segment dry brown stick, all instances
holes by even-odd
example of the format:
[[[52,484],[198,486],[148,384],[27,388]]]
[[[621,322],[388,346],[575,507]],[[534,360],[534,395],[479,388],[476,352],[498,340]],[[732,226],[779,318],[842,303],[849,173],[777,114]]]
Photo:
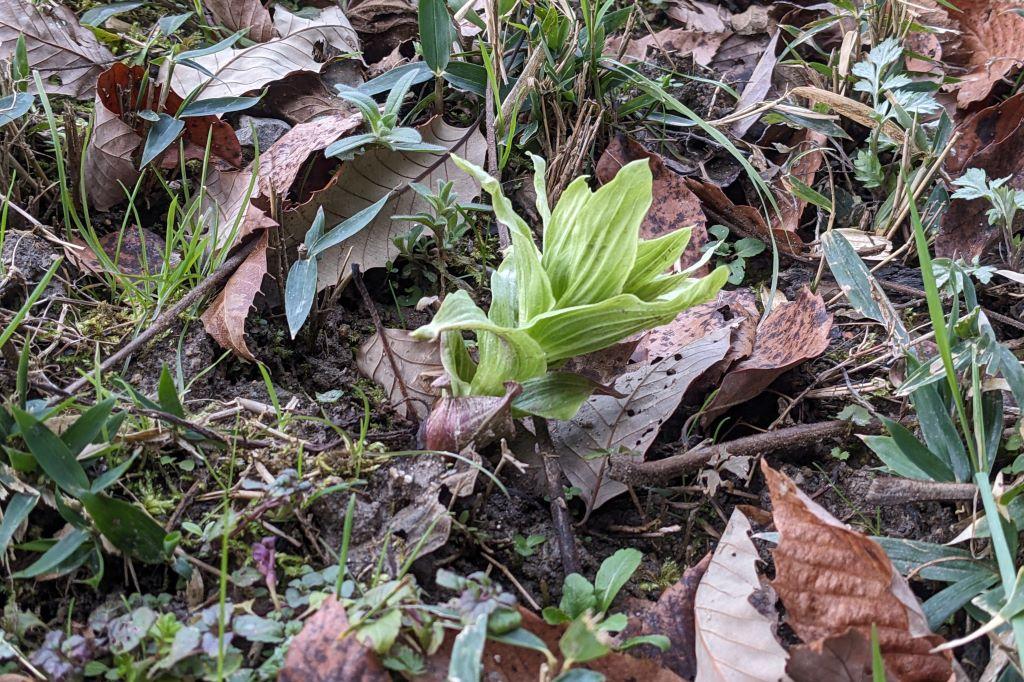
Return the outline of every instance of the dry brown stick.
[[[887,506],[918,502],[933,501],[971,501],[977,493],[977,487],[972,483],[962,483],[940,482],[894,477],[881,477],[873,480],[865,496],[865,502],[872,505]]]
[[[926,292],[904,285],[879,279],[879,283],[882,288],[899,294],[921,298],[926,298]],[[988,309],[983,307],[982,311],[992,320],[1019,330],[1024,331],[1024,322],[1015,319]]]
[[[185,295],[173,306],[160,315],[150,326],[122,348],[103,361],[96,370],[73,382],[64,389],[65,394],[73,395],[90,383],[97,375],[106,371],[129,356],[168,328],[177,320],[178,316],[220,285],[244,262],[260,240],[260,235],[254,235],[250,240],[240,246],[233,255],[229,258],[210,275]]]
[[[744,437],[720,444],[699,447],[678,455],[671,456],[664,459],[645,462],[635,462],[613,458],[610,469],[610,477],[627,485],[659,484],[674,476],[700,468],[717,456],[755,456],[786,449],[811,446],[825,439],[851,435],[853,424],[842,419],[794,426]],[[862,428],[868,432],[878,432],[881,426],[874,423]]]
[[[387,358],[402,396],[403,405],[411,406],[410,398],[399,366],[395,358],[377,309],[364,284],[359,264],[355,263],[351,267],[353,279],[367,309],[370,314],[377,333],[380,337],[384,354]]]
[[[579,573],[580,568],[571,521],[561,485],[561,468],[558,461],[558,456],[552,443],[546,420],[535,416],[533,422],[538,440],[538,454],[542,458],[548,498],[549,498],[552,521],[561,555],[564,574]]]

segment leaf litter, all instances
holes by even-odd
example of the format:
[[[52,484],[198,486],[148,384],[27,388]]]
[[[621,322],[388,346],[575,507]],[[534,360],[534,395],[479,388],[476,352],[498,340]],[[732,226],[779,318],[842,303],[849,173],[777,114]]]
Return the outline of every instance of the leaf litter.
[[[0,380],[9,396],[0,407],[0,542],[10,574],[0,649],[0,672],[64,680],[83,676],[359,680],[910,680],[991,679],[1019,668],[1021,620],[1014,557],[1019,509],[1024,184],[1020,33],[1024,12],[1019,0],[861,4],[719,3],[685,0],[579,6],[559,0],[512,4],[354,0],[342,8],[315,3],[207,2],[104,5],[5,1],[0,4],[0,184],[9,189],[0,218]],[[972,552],[943,545],[971,537]],[[271,142],[257,152],[238,136]]]

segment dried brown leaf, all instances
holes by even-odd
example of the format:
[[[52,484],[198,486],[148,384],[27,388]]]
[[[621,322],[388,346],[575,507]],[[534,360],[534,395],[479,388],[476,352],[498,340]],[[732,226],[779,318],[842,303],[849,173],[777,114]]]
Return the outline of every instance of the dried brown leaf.
[[[374,652],[351,635],[342,637],[349,627],[345,609],[334,596],[329,596],[314,615],[305,622],[301,631],[291,641],[278,676],[278,682],[388,682],[392,678]]]
[[[200,93],[197,99],[240,96],[297,72],[304,71],[319,72],[324,64],[325,45],[339,54],[358,52],[358,42],[356,34],[344,13],[337,7],[324,8],[314,20],[292,14],[279,5],[275,10],[274,25],[280,37],[242,49],[225,49],[209,55],[197,57],[192,60],[213,74],[212,78],[196,69],[181,64],[174,70],[171,81],[173,91],[184,97],[199,87]]]
[[[872,673],[872,661],[870,640],[859,630],[852,629],[844,634],[793,647],[789,651],[790,659],[785,670],[794,682],[818,682],[825,679],[837,682],[871,682],[873,678]]]
[[[725,7],[717,3],[704,2],[699,0],[672,0],[671,4],[667,7],[666,12],[670,18],[682,24],[685,28],[706,33],[718,33],[723,32],[731,28],[732,13]]]
[[[1024,93],[1019,93],[1002,102],[977,112],[965,120],[957,129],[961,136],[952,148],[945,167],[951,175],[957,175],[968,168],[982,168],[990,179],[1009,177],[1008,185],[1016,189],[1024,189]],[[993,243],[999,239],[1001,232],[999,227],[990,225],[985,214],[989,206],[986,199],[965,200],[954,199],[942,216],[939,233],[936,238],[936,254],[943,257],[959,257],[969,261],[982,256]]]
[[[785,475],[772,469],[762,460],[762,467],[771,495],[774,521],[780,535],[779,546],[773,551],[776,573],[773,585],[786,609],[787,622],[806,643],[844,634],[852,628],[869,638],[872,626],[876,627],[887,674],[899,682],[930,682],[948,680],[952,677],[951,658],[947,652],[932,654],[930,650],[945,640],[931,633],[919,602],[879,545],[861,533],[847,527],[807,496]]]
[[[490,396],[457,396],[445,395],[435,404],[428,417],[421,425],[419,436],[420,445],[423,449],[450,452],[460,452],[469,445],[474,451],[485,447],[501,438],[511,438],[515,431],[512,415],[512,401],[521,391],[521,387],[513,382],[506,382],[506,395],[500,397]]]
[[[416,3],[411,0],[365,0],[350,3],[347,13],[355,29],[364,40],[364,57],[368,64],[374,64],[392,52],[401,44],[418,36],[418,27]]]
[[[618,136],[612,140],[599,160],[596,169],[596,176],[602,184],[609,182],[617,173],[619,168],[636,159],[649,159],[653,180],[653,203],[640,228],[640,238],[653,239],[686,227],[692,228],[691,238],[677,266],[680,271],[698,261],[702,254],[701,249],[707,242],[706,220],[698,198],[687,186],[684,178],[668,168],[661,156],[645,149],[640,143],[624,136]],[[706,267],[695,275],[706,275]]]
[[[260,290],[263,279],[267,272],[268,231],[264,230],[258,238],[260,242],[227,281],[223,289],[206,310],[201,317],[206,330],[218,344],[245,359],[255,362],[255,358],[247,346],[245,336],[245,321],[256,296]]]
[[[776,49],[780,33],[778,28],[772,36],[767,46],[756,64],[752,73],[741,92],[735,108],[735,112],[741,112],[763,101],[771,88],[772,77],[777,62]],[[737,121],[731,128],[732,133],[737,137],[742,137],[757,120],[760,115],[748,115]]]
[[[99,244],[105,254],[117,268],[119,273],[137,277],[144,276],[159,270],[163,262],[166,245],[164,238],[149,230],[132,225],[122,233],[116,231],[99,238]],[[82,240],[76,239],[72,242],[84,248],[78,250],[66,249],[71,258],[81,269],[97,274],[106,271],[97,254]]]
[[[317,160],[323,157],[319,153],[336,140],[356,130],[362,123],[362,115],[347,108],[342,111],[335,111],[310,121],[295,125],[273,144],[265,154],[261,154],[259,165],[259,192],[265,197],[275,196],[285,198],[295,194],[304,195],[309,193],[305,183],[310,182],[307,174],[303,174],[303,186],[294,186],[296,180],[314,154]]]
[[[751,602],[762,590],[755,567],[758,555],[749,535],[751,530],[750,523],[740,511],[734,510],[720,540],[707,570],[697,589],[694,602],[697,670],[695,682],[737,682],[742,680],[752,682],[770,682],[784,679],[787,654],[774,636],[777,618],[773,610],[770,614],[763,613]],[[772,609],[773,601],[766,606]]]
[[[589,398],[572,420],[552,422],[551,428],[552,439],[560,456],[560,465],[572,484],[580,489],[589,510],[595,509],[626,490],[626,486],[609,478],[607,472],[607,457],[589,458],[595,453],[603,453],[609,456],[641,458],[655,438],[662,424],[674,413],[690,383],[723,358],[729,349],[730,329],[723,329],[712,333],[684,347],[678,347],[674,354],[659,362],[641,367],[618,378],[612,388],[623,396],[596,395]]]
[[[728,32],[709,33],[681,28],[667,28],[630,41],[623,56],[624,61],[645,61],[649,53],[654,54],[664,53],[671,59],[688,56],[697,64],[704,66],[709,65],[723,42],[732,34]],[[623,38],[618,37],[608,42],[605,53],[617,57]]]
[[[323,206],[327,225],[335,225],[378,200],[389,192],[395,192],[375,219],[357,234],[325,252],[319,263],[319,288],[348,282],[351,264],[360,264],[364,270],[384,265],[399,254],[392,239],[410,228],[409,223],[392,221],[391,216],[412,214],[425,209],[424,199],[409,189],[410,183],[416,182],[435,190],[440,180],[452,180],[459,201],[468,202],[479,193],[479,185],[454,165],[448,154],[398,152],[375,148],[344,164],[325,188],[315,194],[311,200],[294,210],[285,212],[283,224],[287,235],[296,243],[301,242],[319,207]],[[487,142],[477,128],[459,128],[448,125],[438,116],[418,127],[424,142],[440,145],[476,164],[482,165]]]
[[[1024,42],[1019,39],[1024,28],[1024,18],[1013,10],[1024,10],[1024,3],[1019,0],[958,0],[955,4],[959,11],[948,13],[960,30],[960,45],[956,52],[946,55],[948,60],[965,68],[967,73],[960,75],[961,81],[953,87],[957,90],[957,107],[963,108],[986,99],[996,84],[1024,62]]]
[[[203,3],[212,15],[215,21],[233,32],[243,29],[247,29],[246,37],[255,42],[265,42],[274,38],[276,34],[269,11],[265,8],[260,0],[204,0]]]
[[[267,93],[261,101],[261,106],[277,118],[283,119],[294,125],[308,121],[321,115],[349,108],[349,104],[328,90],[318,73],[300,72],[270,84]]]
[[[0,59],[11,61],[19,36],[24,36],[29,65],[32,69],[39,70],[46,92],[86,99],[92,96],[97,75],[116,59],[113,54],[99,42],[89,29],[81,25],[71,9],[60,3],[39,5],[23,0],[0,0]]]
[[[772,183],[772,189],[778,203],[781,216],[772,213],[772,227],[794,232],[798,229],[800,219],[808,202],[792,191],[790,177],[795,178],[806,185],[813,186],[816,175],[822,164],[823,156],[819,150],[824,147],[827,140],[825,135],[809,129],[800,129],[790,141],[789,145],[793,150],[792,154],[799,157],[786,174],[779,177]]]
[[[804,287],[794,301],[776,305],[757,329],[754,345],[750,356],[730,369],[723,379],[720,389],[707,409],[705,418],[710,421],[730,407],[746,401],[758,395],[780,375],[795,366],[818,356],[827,349],[832,323],[832,315],[828,313],[823,298]]]
[[[651,659],[684,678],[691,679],[696,675],[695,628],[694,601],[697,589],[710,564],[712,554],[708,553],[701,561],[686,570],[680,580],[663,592],[656,603],[633,599],[627,602],[631,618],[629,627],[621,634],[625,638],[646,635],[662,635],[668,637],[671,646],[664,651],[652,646],[644,646],[629,650],[633,655]]]
[[[401,414],[407,418],[425,419],[440,392],[431,385],[432,381],[443,373],[439,344],[413,340],[407,330],[384,328],[391,354],[399,368],[397,377],[385,351],[383,342],[379,334],[374,334],[361,345],[356,356],[356,365],[359,371],[383,387],[391,405]]]

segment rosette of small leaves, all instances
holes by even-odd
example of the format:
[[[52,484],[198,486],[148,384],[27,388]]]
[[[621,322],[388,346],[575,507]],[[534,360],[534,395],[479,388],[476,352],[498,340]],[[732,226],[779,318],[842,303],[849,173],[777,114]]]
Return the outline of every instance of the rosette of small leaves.
[[[636,332],[668,323],[682,310],[711,299],[727,280],[729,270],[721,266],[703,279],[690,276],[698,264],[679,274],[665,272],[680,257],[690,238],[690,229],[682,229],[652,240],[640,239],[639,229],[652,201],[652,176],[645,159],[624,166],[613,180],[594,192],[583,176],[570,183],[554,208],[549,207],[544,187],[545,161],[533,155],[538,212],[543,221],[543,249],[538,248],[525,221],[515,213],[496,180],[474,164],[453,156],[454,163],[478,180],[491,197],[496,218],[510,228],[512,248],[491,278],[492,301],[486,313],[461,289],[447,296],[431,323],[412,332],[415,339],[442,341],[442,360],[449,375],[453,395],[505,395],[505,382],[518,382],[524,389],[514,404],[516,413],[569,420],[596,387],[592,380],[556,370],[566,359],[604,349]],[[471,358],[461,333],[471,331],[476,334],[478,361]]]
[[[448,150],[440,146],[423,142],[420,134],[415,128],[398,126],[400,108],[405,97],[418,74],[410,71],[391,89],[382,112],[374,98],[355,88],[342,84],[336,86],[339,96],[353,104],[361,113],[370,130],[366,133],[346,137],[330,145],[325,151],[326,156],[347,160],[352,159],[367,146],[378,145],[394,151],[443,153]]]

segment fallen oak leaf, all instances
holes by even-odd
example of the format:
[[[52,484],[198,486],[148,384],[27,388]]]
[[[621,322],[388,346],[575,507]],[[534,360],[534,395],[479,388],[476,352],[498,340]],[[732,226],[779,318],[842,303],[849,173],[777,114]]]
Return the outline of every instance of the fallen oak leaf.
[[[777,575],[772,584],[786,609],[786,620],[800,638],[809,643],[842,634],[854,628],[867,638],[876,627],[887,674],[897,682],[930,682],[954,679],[949,652],[929,653],[934,647],[943,643],[943,638],[931,632],[920,604],[906,581],[894,567],[882,548],[875,542],[838,521],[827,511],[808,497],[785,475],[771,468],[762,459],[761,467],[769,488],[772,501],[772,515],[780,536],[778,547],[772,551]]]
[[[586,401],[572,420],[551,422],[550,429],[552,440],[559,454],[559,464],[571,483],[583,491],[582,496],[589,512],[627,490],[626,486],[609,478],[607,459],[626,457],[641,458],[653,442],[661,426],[676,410],[690,384],[725,356],[729,349],[730,328],[716,331],[686,346],[677,348],[674,354],[657,363],[640,367],[619,377],[612,388],[623,396],[595,395]],[[605,456],[593,458],[598,452]]]
[[[355,636],[348,634],[349,624],[344,606],[332,595],[327,598],[316,612],[304,623],[300,632],[292,638],[277,678],[279,682],[387,682],[391,680],[390,674],[370,648],[359,642]]]
[[[468,202],[480,191],[479,183],[455,167],[449,156],[452,152],[475,164],[482,164],[487,143],[475,125],[468,128],[450,126],[437,116],[417,128],[425,143],[440,145],[450,151],[440,154],[431,152],[411,153],[374,148],[343,164],[327,186],[314,194],[310,201],[284,214],[283,225],[287,236],[293,244],[301,243],[319,208],[323,207],[327,225],[336,225],[392,192],[392,198],[387,201],[375,219],[359,232],[324,252],[320,258],[318,270],[318,289],[347,283],[351,275],[350,265],[359,264],[363,270],[383,266],[399,254],[392,239],[408,229],[408,224],[392,220],[392,215],[411,215],[427,208],[424,199],[408,188],[414,181],[435,190],[440,180],[452,180],[459,201]]]
[[[758,326],[753,348],[749,357],[729,369],[723,379],[719,390],[706,409],[704,420],[710,421],[731,407],[757,396],[779,376],[788,370],[823,353],[828,347],[833,317],[828,312],[821,296],[803,287],[794,301],[776,305],[769,314]]]
[[[612,140],[598,161],[595,174],[602,185],[610,182],[621,167],[634,160],[646,158],[650,161],[649,165],[653,178],[653,202],[640,227],[640,239],[654,239],[687,227],[691,228],[691,238],[675,269],[680,271],[699,261],[702,255],[702,249],[707,243],[706,219],[700,205],[700,199],[688,188],[684,178],[668,168],[661,156],[645,149],[641,144],[630,138],[620,135]],[[705,266],[693,274],[700,277],[708,272]]]
[[[212,54],[196,57],[190,60],[213,76],[182,63],[177,65],[171,77],[172,89],[180,95],[186,96],[198,89],[197,99],[206,99],[241,96],[299,71],[320,72],[324,62],[316,59],[325,44],[343,54],[358,52],[357,37],[344,13],[338,7],[329,7],[321,11],[315,19],[304,19],[277,5],[274,17],[274,26],[281,37],[243,49],[223,49]]]
[[[775,681],[784,679],[787,654],[773,634],[778,621],[775,613],[765,614],[752,603],[762,589],[755,566],[759,556],[750,538],[751,524],[739,510],[734,510],[696,592],[694,603],[695,624],[696,682],[747,680]],[[774,597],[763,607],[774,610]]]
[[[72,96],[79,99],[92,97],[96,76],[108,65],[116,61],[114,55],[100,43],[89,29],[81,25],[71,9],[60,3],[38,5],[22,0],[0,0],[0,59],[12,61],[19,36],[24,36],[29,68],[39,71],[45,92],[52,94]]]
[[[431,407],[439,396],[439,391],[430,385],[432,381],[443,373],[440,350],[437,342],[416,341],[407,330],[384,328],[388,346],[399,371],[397,376],[388,357],[383,340],[376,332],[359,347],[356,357],[356,366],[363,375],[372,379],[383,388],[392,406],[406,418],[424,419],[430,412]]]

